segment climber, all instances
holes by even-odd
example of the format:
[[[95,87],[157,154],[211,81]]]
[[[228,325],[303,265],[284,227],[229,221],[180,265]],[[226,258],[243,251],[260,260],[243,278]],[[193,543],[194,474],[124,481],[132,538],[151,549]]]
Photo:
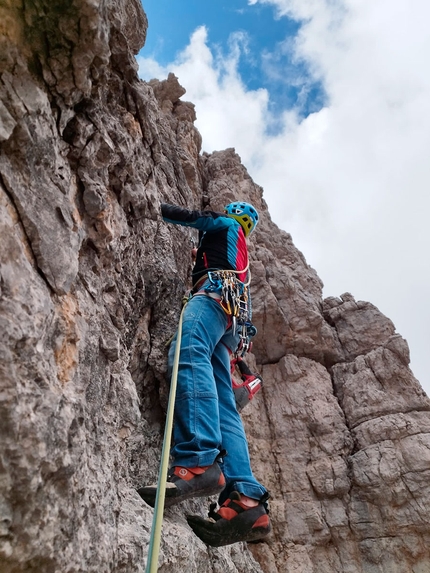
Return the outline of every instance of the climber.
[[[258,213],[252,205],[242,202],[235,202],[226,206],[224,213],[208,211],[192,211],[176,206],[163,204],[161,210],[164,221],[194,228],[202,232],[192,273],[193,294],[184,310],[175,407],[175,420],[171,456],[173,460],[166,486],[165,508],[187,499],[218,494],[220,507],[217,513],[211,505],[210,520],[195,515],[186,516],[188,523],[199,538],[209,545],[220,546],[242,541],[256,540],[265,537],[271,529],[267,505],[268,493],[252,474],[245,430],[236,406],[230,371],[230,355],[243,340],[245,332],[249,329],[248,254],[246,239],[258,223]],[[156,499],[157,485],[141,487],[137,492],[153,508]],[[169,364],[173,361],[176,336],[169,349]]]

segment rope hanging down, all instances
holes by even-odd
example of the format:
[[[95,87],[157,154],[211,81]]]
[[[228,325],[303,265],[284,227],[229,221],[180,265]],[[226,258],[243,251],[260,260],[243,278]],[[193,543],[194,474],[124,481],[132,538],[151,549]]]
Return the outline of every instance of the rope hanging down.
[[[179,321],[172,373],[165,428],[159,472],[158,482],[149,547],[146,569],[146,573],[156,573],[158,569],[158,562],[161,539],[161,531],[164,507],[171,441],[176,393],[179,360],[182,334],[182,326],[185,303],[182,310]]]

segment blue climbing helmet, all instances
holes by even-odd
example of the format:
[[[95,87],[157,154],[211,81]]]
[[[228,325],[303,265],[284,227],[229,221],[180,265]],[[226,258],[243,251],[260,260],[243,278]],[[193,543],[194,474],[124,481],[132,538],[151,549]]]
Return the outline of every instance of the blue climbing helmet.
[[[225,207],[225,212],[230,216],[237,220],[243,227],[246,238],[252,232],[258,223],[259,217],[257,210],[250,204],[245,202],[233,202]]]

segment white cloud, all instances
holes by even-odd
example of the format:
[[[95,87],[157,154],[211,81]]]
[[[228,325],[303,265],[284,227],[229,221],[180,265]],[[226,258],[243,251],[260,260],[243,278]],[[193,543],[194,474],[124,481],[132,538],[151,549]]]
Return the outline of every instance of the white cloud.
[[[430,382],[426,360],[429,345],[430,302],[427,295],[430,289],[428,214],[430,206],[430,77],[427,73],[430,38],[426,28],[430,15],[430,5],[422,0],[411,0],[407,5],[401,0],[362,2],[348,0],[248,0],[249,5],[259,2],[274,5],[280,12],[303,22],[294,44],[294,57],[304,61],[315,78],[321,79],[328,95],[327,107],[301,121],[293,110],[288,111],[279,119],[280,130],[276,136],[268,135],[266,127],[273,120],[268,111],[268,92],[247,90],[238,73],[238,61],[244,45],[244,38],[234,38],[229,55],[214,54],[208,49],[206,28],[199,28],[193,35],[189,45],[164,73],[173,71],[187,90],[186,98],[196,103],[197,125],[203,136],[203,146],[208,151],[234,146],[256,182],[262,185],[274,220],[293,235],[295,242],[326,284],[325,295],[338,295],[348,290],[358,298],[371,301],[393,320],[398,330],[410,343],[413,369],[429,394]],[[156,62],[141,60],[146,67],[157,71]]]
[[[203,138],[203,148],[208,151],[218,150],[234,146],[239,141],[243,160],[249,163],[258,150],[265,130],[269,95],[265,89],[247,91],[238,72],[238,64],[242,48],[246,47],[246,38],[239,34],[232,35],[228,57],[224,57],[221,53],[214,55],[207,46],[207,31],[205,27],[200,27],[191,35],[190,44],[178,56],[176,61],[160,72],[159,79],[167,77],[169,71],[173,71],[187,91],[185,98],[196,104],[197,126],[201,131]],[[140,75],[149,80],[154,68],[153,61],[145,58],[139,58]]]
[[[139,72],[140,76],[148,81],[154,78],[163,79],[167,77],[166,69],[161,66],[154,58],[148,57],[137,56],[137,61],[139,65]]]
[[[394,321],[398,329],[410,342],[414,370],[429,393],[430,387],[426,355],[430,340],[427,324],[430,317],[430,305],[427,295],[430,289],[430,270],[427,262],[430,245],[428,226],[430,170],[430,78],[426,72],[430,41],[426,23],[430,15],[430,6],[422,1],[415,0],[407,5],[398,0],[363,3],[351,2],[304,2],[273,0],[272,4],[291,17],[305,20],[296,43],[297,56],[308,62],[315,75],[323,80],[329,99],[327,108],[282,132],[281,136],[265,145],[266,160],[253,175],[265,188],[269,207],[275,199],[276,182],[281,179],[272,175],[268,159],[278,156],[286,158],[284,178],[295,189],[284,202],[284,217],[280,224],[290,229],[297,243],[325,281],[327,295],[350,289],[356,296],[373,302]],[[291,208],[296,214],[293,219],[288,212]]]

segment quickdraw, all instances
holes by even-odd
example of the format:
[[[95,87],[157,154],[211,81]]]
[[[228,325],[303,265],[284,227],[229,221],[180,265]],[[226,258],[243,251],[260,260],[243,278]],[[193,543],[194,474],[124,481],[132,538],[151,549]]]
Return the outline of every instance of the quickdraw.
[[[237,349],[235,354],[239,357],[243,357],[244,355],[252,350],[252,343],[251,338],[256,335],[257,331],[256,327],[249,322],[247,322],[244,324],[239,326],[239,333],[240,341]]]

